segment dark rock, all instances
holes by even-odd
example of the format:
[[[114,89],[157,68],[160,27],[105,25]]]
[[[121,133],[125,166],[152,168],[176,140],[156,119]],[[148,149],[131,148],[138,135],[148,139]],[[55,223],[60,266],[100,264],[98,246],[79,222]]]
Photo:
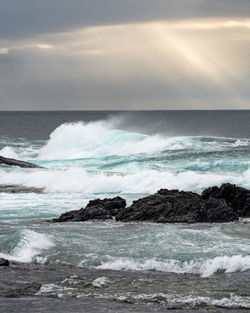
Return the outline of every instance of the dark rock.
[[[186,223],[209,222],[228,222],[237,220],[238,217],[234,210],[228,206],[224,200],[220,199],[210,198],[206,201],[201,198],[198,194],[190,192],[186,192],[175,190],[160,189],[156,194],[134,201],[132,205],[116,215],[116,220],[125,222],[138,221],[142,221],[162,223]]]
[[[227,205],[233,209],[239,217],[250,217],[250,191],[244,188],[231,184],[227,183],[228,184],[222,184],[221,187],[211,187],[203,191],[202,196],[201,194],[202,199],[207,200],[211,197],[218,199],[222,199],[226,201]]]
[[[0,164],[6,165],[9,166],[16,166],[24,168],[43,168],[35,164],[14,159],[10,158],[6,158],[2,156],[0,156]]]
[[[138,200],[133,202],[131,206],[126,208],[126,201],[119,197],[111,199],[106,199],[102,200],[98,199],[90,201],[86,208],[81,209],[64,213],[58,219],[54,219],[53,222],[77,221],[98,220],[102,220],[114,218],[118,221],[128,222],[135,221],[143,221],[161,223],[202,223],[229,222],[236,221],[241,217],[245,217],[250,216],[250,191],[244,188],[229,184],[224,184],[220,187],[212,187],[205,190],[200,197],[197,193],[174,190],[161,189],[157,193]]]
[[[9,260],[2,258],[0,258],[0,266],[9,266]]]
[[[17,185],[0,185],[0,194],[1,192],[8,193],[42,193],[43,191],[43,189],[42,188],[28,187]]]
[[[56,222],[77,221],[98,220],[102,220],[111,219],[115,217],[120,210],[125,208],[126,204],[126,200],[118,196],[114,198],[98,199],[90,201],[86,207],[79,210],[70,211],[63,214],[57,219],[54,219],[51,221]]]

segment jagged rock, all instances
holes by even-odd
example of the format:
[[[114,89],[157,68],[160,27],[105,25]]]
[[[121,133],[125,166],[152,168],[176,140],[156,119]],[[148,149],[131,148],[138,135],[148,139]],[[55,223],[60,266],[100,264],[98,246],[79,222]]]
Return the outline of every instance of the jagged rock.
[[[9,260],[2,258],[0,258],[0,266],[9,266]]]
[[[176,190],[161,189],[157,193],[138,200],[133,202],[131,206],[126,208],[126,203],[124,199],[117,197],[112,199],[96,200],[90,201],[86,208],[81,209],[64,213],[58,219],[54,219],[53,222],[77,221],[98,220],[102,220],[114,218],[118,221],[128,222],[135,221],[143,221],[161,223],[202,223],[229,222],[236,221],[241,217],[250,216],[250,191],[244,188],[229,184],[224,184],[220,187],[212,187],[205,190],[201,195],[191,192],[187,192]]]
[[[9,166],[16,166],[24,168],[43,168],[35,164],[14,159],[10,158],[6,158],[2,156],[0,156],[0,164],[6,165]]]
[[[54,219],[51,221],[56,222],[77,221],[98,220],[102,220],[111,219],[115,217],[120,210],[125,208],[126,204],[126,200],[118,196],[114,198],[96,199],[89,202],[86,208],[82,208],[79,210],[70,211],[63,214],[57,219]]]
[[[132,205],[116,215],[116,220],[125,222],[138,221],[142,221],[162,223],[183,223],[212,222],[228,222],[237,220],[238,217],[234,210],[228,206],[224,200],[210,197],[207,201],[204,200],[196,193],[173,190],[161,189],[156,194],[134,201]]]
[[[228,184],[222,184],[221,187],[211,187],[203,191],[202,196],[201,194],[202,199],[206,200],[210,198],[211,197],[218,199],[224,199],[229,207],[230,207],[236,212],[238,216],[243,217],[250,217],[250,191],[244,188],[231,184],[227,183]]]

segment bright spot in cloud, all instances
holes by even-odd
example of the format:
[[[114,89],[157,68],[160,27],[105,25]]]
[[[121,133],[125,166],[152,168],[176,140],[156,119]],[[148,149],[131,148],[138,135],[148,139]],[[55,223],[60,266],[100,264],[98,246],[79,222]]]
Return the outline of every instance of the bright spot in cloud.
[[[53,47],[53,46],[49,44],[36,44],[36,47],[42,49],[46,50],[54,48]]]
[[[8,48],[0,48],[0,55],[4,55],[8,54],[9,51]]]
[[[200,20],[191,20],[183,21],[171,22],[167,23],[168,27],[172,29],[195,30],[209,30],[224,29],[243,28],[250,29],[250,20],[241,19],[237,20],[219,19],[220,20],[214,19],[204,19]]]

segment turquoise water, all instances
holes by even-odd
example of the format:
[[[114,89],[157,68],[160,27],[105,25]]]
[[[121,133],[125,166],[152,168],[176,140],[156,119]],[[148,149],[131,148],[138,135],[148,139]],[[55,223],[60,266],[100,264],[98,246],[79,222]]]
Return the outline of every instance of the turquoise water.
[[[250,139],[201,136],[178,136],[172,137],[161,134],[147,134],[120,129],[112,120],[85,123],[81,122],[64,124],[55,129],[48,140],[2,138],[0,142],[0,155],[30,161],[46,168],[43,169],[0,168],[0,184],[15,184],[31,187],[44,188],[44,194],[0,194],[1,207],[0,212],[0,255],[21,261],[45,263],[67,263],[77,266],[126,270],[155,270],[183,274],[188,273],[205,277],[235,272],[249,273],[250,265],[250,229],[248,221],[226,224],[169,225],[153,224],[102,222],[51,224],[46,221],[67,211],[85,206],[90,199],[108,197],[119,195],[126,199],[128,205],[134,200],[154,192],[161,188],[178,189],[200,193],[205,188],[227,182],[250,188]]]

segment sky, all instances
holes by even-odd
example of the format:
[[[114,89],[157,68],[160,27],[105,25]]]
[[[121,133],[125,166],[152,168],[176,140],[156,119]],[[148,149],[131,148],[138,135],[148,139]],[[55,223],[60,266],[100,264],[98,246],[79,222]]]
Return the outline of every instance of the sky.
[[[41,1],[27,0],[0,0],[0,110],[138,110],[229,109],[250,109],[250,0],[87,0],[45,0]]]

